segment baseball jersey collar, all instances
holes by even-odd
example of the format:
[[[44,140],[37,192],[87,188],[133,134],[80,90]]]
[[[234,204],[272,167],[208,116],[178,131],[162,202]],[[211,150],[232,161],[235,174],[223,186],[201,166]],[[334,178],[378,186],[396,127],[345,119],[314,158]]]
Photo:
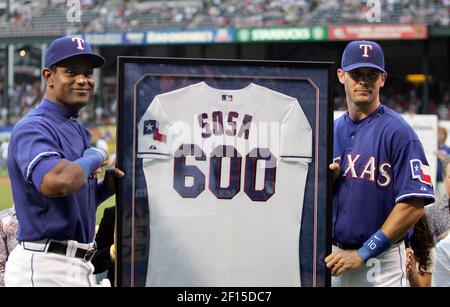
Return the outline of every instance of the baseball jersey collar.
[[[384,114],[385,109],[384,105],[380,104],[380,106],[373,112],[370,115],[363,119],[355,121],[351,119],[348,113],[348,110],[345,114],[345,118],[347,123],[351,125],[356,127],[362,124],[363,123],[367,123],[371,121],[373,119],[382,116],[383,112]]]
[[[38,108],[47,110],[48,111],[55,113],[68,119],[77,119],[79,114],[76,112],[64,107],[58,105],[50,100],[46,99],[43,99],[41,103],[39,104]]]

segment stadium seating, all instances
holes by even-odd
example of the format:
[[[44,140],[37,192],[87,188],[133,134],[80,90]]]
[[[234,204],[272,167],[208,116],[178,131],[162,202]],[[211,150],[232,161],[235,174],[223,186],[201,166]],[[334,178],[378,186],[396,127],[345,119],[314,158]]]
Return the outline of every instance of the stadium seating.
[[[60,35],[79,32],[108,32],[130,30],[146,30],[166,28],[174,29],[224,27],[245,27],[332,24],[351,24],[366,22],[366,14],[369,9],[365,1],[345,0],[316,0],[312,1],[300,0],[204,0],[165,1],[81,0],[81,23],[68,22],[67,14],[70,10],[65,0],[49,0],[47,4],[43,1],[15,0],[12,5],[12,13],[8,22],[6,15],[5,0],[0,3],[0,36],[19,36]],[[382,23],[393,23],[398,24],[421,23],[440,26],[449,26],[450,1],[446,0],[425,1],[421,0],[390,0],[381,2]]]

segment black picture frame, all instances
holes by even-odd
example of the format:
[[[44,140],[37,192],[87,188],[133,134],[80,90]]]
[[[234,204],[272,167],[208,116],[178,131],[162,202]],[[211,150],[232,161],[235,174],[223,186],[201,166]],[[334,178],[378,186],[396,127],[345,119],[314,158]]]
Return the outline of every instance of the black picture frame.
[[[313,160],[309,167],[303,210],[300,243],[301,286],[318,287],[330,286],[330,274],[324,263],[324,259],[331,251],[331,193],[332,181],[328,166],[332,160],[334,67],[332,62],[265,61],[138,57],[118,57],[117,166],[125,172],[125,177],[118,183],[116,200],[117,210],[117,242],[116,285],[126,287],[145,286],[150,237],[148,204],[145,184],[145,180],[135,180],[143,176],[142,168],[136,154],[137,138],[136,134],[138,121],[156,95],[171,91],[201,81],[212,82],[222,88],[239,88],[239,80],[251,81],[298,99],[313,131]]]

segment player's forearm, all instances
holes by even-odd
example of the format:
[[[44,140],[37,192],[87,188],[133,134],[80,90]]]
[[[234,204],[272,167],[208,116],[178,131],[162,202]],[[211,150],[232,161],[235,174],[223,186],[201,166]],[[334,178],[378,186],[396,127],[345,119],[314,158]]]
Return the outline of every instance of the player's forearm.
[[[61,197],[65,196],[70,195],[79,190],[85,183],[83,169],[77,164],[66,160],[62,160],[45,175],[42,181],[40,189],[43,194],[48,197]]]
[[[383,225],[381,229],[392,244],[402,239],[406,234],[410,228],[414,226],[417,222],[424,214],[424,203],[422,199],[416,198],[411,198],[413,199],[408,199],[401,203],[398,203],[394,208]]]

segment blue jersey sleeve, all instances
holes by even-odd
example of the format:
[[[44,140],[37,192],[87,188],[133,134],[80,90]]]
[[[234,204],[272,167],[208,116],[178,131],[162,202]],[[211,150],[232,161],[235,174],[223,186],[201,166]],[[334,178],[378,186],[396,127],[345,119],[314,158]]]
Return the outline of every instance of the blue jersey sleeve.
[[[15,128],[13,148],[14,157],[19,167],[22,174],[26,180],[33,183],[39,191],[42,180],[48,171],[52,169],[63,157],[56,137],[48,127],[46,127],[44,123],[28,122]]]
[[[399,149],[393,160],[394,190],[396,203],[401,202],[406,199],[411,198],[423,198],[425,206],[426,205],[434,202],[434,192],[431,179],[431,176],[427,160],[424,153],[422,145],[419,141],[411,141]]]
[[[47,156],[42,158],[37,164],[31,174],[31,181],[40,192],[40,187],[45,176],[50,170],[58,164],[61,160],[59,157],[60,156],[52,155],[51,156]]]

